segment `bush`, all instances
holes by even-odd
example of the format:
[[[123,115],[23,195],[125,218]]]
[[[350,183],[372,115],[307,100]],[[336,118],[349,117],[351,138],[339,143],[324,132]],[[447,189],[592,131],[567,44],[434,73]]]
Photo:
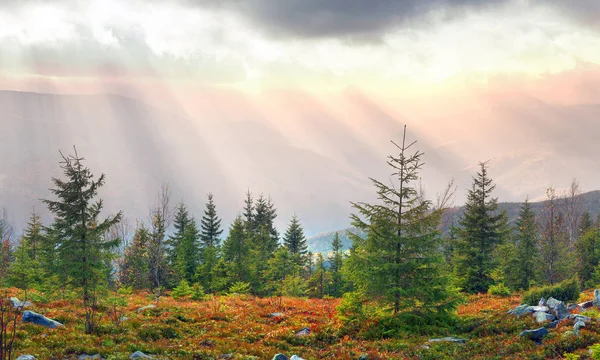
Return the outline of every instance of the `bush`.
[[[231,294],[247,294],[250,292],[251,288],[250,284],[245,282],[238,282],[240,281],[233,283],[230,287],[228,293]]]
[[[192,289],[187,281],[183,279],[176,288],[174,288],[171,294],[172,299],[177,299],[187,297],[193,294],[193,289]]]
[[[306,296],[307,290],[307,286],[306,282],[302,277],[298,276],[293,276],[285,279],[283,285],[282,291],[284,295],[292,297],[302,297]]]
[[[194,284],[192,288],[192,292],[191,299],[197,301],[205,300],[204,299],[205,295],[203,287],[199,284]]]
[[[573,278],[554,285],[533,288],[523,294],[522,301],[523,304],[535,305],[542,297],[546,299],[550,297],[566,302],[569,301],[577,301],[580,295],[579,282],[577,278]]]
[[[512,291],[501,282],[500,284],[490,286],[488,290],[488,294],[498,296],[510,296]]]

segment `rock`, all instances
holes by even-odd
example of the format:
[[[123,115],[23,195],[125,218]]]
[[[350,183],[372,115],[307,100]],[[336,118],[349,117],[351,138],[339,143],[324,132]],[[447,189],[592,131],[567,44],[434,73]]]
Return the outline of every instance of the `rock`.
[[[461,344],[465,344],[467,341],[467,339],[456,338],[452,337],[447,337],[443,338],[429,339],[429,342],[449,342]]]
[[[547,304],[546,299],[542,297],[539,302],[538,305],[539,306],[546,306]]]
[[[579,305],[577,304],[567,304],[566,308],[567,308],[568,311],[572,311],[578,309],[579,307]]]
[[[548,321],[552,321],[555,320],[555,316],[551,314],[544,312],[537,312],[533,314],[536,319],[536,322],[539,323],[544,323]]]
[[[276,354],[273,358],[272,360],[288,360],[287,356],[286,356],[283,354]]]
[[[594,294],[593,305],[598,307],[599,305],[600,307],[600,289],[596,289],[595,291],[594,289]]]
[[[218,358],[223,359],[234,359],[234,355],[232,354],[223,354]]]
[[[595,301],[591,300],[589,301],[588,301],[578,304],[579,307],[583,309],[587,309],[592,307],[594,302]]]
[[[140,351],[137,351],[130,355],[129,359],[153,359],[153,356],[147,355]]]
[[[368,360],[368,356],[363,354],[364,355],[362,355],[357,359],[360,360]]]
[[[16,360],[36,360],[36,358],[34,356],[30,355],[23,355],[19,356]]]
[[[529,313],[530,313],[530,306],[526,304],[522,304],[513,309],[508,311],[508,314],[519,316]]]
[[[585,327],[585,323],[583,321],[579,320],[578,319],[574,325],[573,332],[576,336],[579,336],[580,334],[580,329],[581,327]]]
[[[297,355],[292,355],[290,358],[290,360],[304,360],[304,359]]]
[[[550,309],[554,309],[559,303],[562,303],[562,301],[555,299],[551,297],[547,300],[547,305]]]
[[[556,321],[553,321],[544,325],[544,328],[549,329],[556,328],[556,326],[561,322],[558,320],[554,320]]]
[[[546,306],[530,306],[527,310],[534,313],[539,312],[548,312],[550,309]]]
[[[560,302],[553,308],[552,312],[555,317],[559,320],[561,320],[565,318],[567,318],[571,315],[570,313],[562,302]]]
[[[137,311],[139,313],[145,310],[156,308],[156,305],[152,304],[148,305],[147,305],[143,307],[138,308]]]
[[[297,332],[296,333],[295,335],[298,336],[305,336],[310,334],[310,328],[306,327],[304,328],[303,328]]]
[[[21,301],[17,298],[15,297],[11,297],[10,299],[11,305],[12,303],[13,308],[24,308],[33,306],[33,303],[29,301]]]
[[[56,328],[64,325],[59,322],[55,321],[35,312],[27,310],[23,313],[22,320],[23,323],[31,323],[49,328]]]
[[[573,314],[569,316],[569,318],[574,320],[575,322],[579,321],[586,322],[591,322],[592,319],[590,317],[578,314]]]
[[[284,317],[285,315],[283,313],[279,312],[276,312],[268,314],[268,317],[272,318],[275,317]]]
[[[129,320],[129,318],[124,315],[122,315],[119,319],[120,322],[123,322]]]
[[[545,335],[546,336],[550,332],[544,327],[541,328],[533,330],[526,330],[520,333],[520,336],[524,337],[536,342],[541,342],[541,341]]]
[[[102,359],[101,355],[100,354],[90,355],[86,354],[82,354],[77,357],[77,360],[97,359]]]

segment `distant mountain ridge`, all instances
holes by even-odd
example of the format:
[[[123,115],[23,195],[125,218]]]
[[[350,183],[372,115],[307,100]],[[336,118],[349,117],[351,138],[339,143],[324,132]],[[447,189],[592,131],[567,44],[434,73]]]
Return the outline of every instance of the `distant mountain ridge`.
[[[307,239],[307,243],[311,251],[316,252],[331,252],[331,243],[335,234],[338,233],[343,244],[345,250],[351,246],[351,241],[348,236],[348,232],[357,233],[357,229],[352,227],[346,229],[318,234]],[[600,189],[594,191],[586,192],[579,195],[576,198],[579,202],[582,213],[589,212],[593,220],[600,216]],[[465,206],[463,206],[449,208],[445,213],[442,220],[442,232],[446,234],[452,224],[458,224],[459,219],[464,213]],[[503,202],[498,205],[500,211],[505,210],[510,223],[514,223],[518,216],[518,214],[523,203],[513,202]],[[531,202],[532,209],[537,215],[544,208],[544,201]]]

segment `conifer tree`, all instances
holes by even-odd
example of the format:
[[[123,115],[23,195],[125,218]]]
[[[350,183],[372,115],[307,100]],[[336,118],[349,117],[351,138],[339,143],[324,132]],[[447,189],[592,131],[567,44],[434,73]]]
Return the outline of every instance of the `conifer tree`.
[[[284,245],[289,251],[292,255],[296,256],[298,261],[299,265],[303,265],[308,249],[305,236],[301,225],[296,215],[294,215],[291,220],[289,225],[283,237]]]
[[[366,232],[365,239],[354,233],[350,234],[353,243],[352,260],[347,261],[349,275],[356,289],[366,295],[372,296],[385,304],[390,304],[393,315],[403,311],[411,311],[422,314],[431,312],[444,313],[455,310],[457,304],[453,296],[448,277],[443,274],[441,265],[440,242],[440,235],[437,229],[440,222],[442,210],[432,211],[432,203],[421,196],[417,190],[418,174],[423,164],[421,160],[423,153],[416,151],[409,155],[409,150],[414,143],[406,144],[406,127],[401,145],[394,144],[400,154],[388,156],[388,164],[392,169],[392,176],[394,180],[391,185],[372,179],[379,199],[378,204],[358,203],[351,203],[358,213],[351,216],[355,227]]]
[[[330,294],[335,297],[338,297],[342,295],[342,278],[343,256],[343,245],[338,233],[336,232],[332,241],[332,253],[329,259],[330,264],[331,280],[332,282]]]
[[[298,295],[296,294],[292,294],[286,290],[286,280],[287,280],[293,277],[299,277],[300,266],[298,266],[295,258],[286,247],[282,247],[275,251],[273,257],[268,260],[267,266],[264,271],[265,272],[264,277],[267,282],[267,289],[272,293],[278,296],[286,295],[291,296]]]
[[[81,289],[83,303],[85,310],[85,331],[88,335],[93,332],[96,322],[97,290],[104,278],[106,262],[113,256],[112,250],[119,245],[119,239],[106,241],[104,236],[110,227],[119,222],[122,216],[121,212],[114,216],[110,216],[103,220],[99,219],[103,204],[102,200],[93,202],[97,195],[99,188],[103,186],[105,181],[104,173],[96,179],[88,168],[83,165],[83,160],[75,150],[75,155],[69,156],[62,155],[61,167],[66,179],[52,178],[55,188],[50,190],[57,200],[43,200],[54,215],[54,221],[50,230],[58,241],[57,253],[60,260],[59,266],[62,273],[66,274],[77,287]]]
[[[539,247],[542,260],[540,263],[541,271],[545,281],[552,285],[566,279],[570,261],[568,251],[568,235],[565,228],[565,220],[563,215],[558,208],[558,200],[554,188],[550,187],[547,191],[547,199],[544,204],[544,210],[540,220],[540,228]]]
[[[308,284],[309,290],[309,296],[315,298],[321,298],[332,291],[332,279],[331,275],[327,270],[325,266],[325,259],[321,253],[317,253],[315,261],[315,269],[312,275],[309,280]]]
[[[158,203],[151,211],[150,222],[151,226],[149,234],[148,249],[149,270],[150,274],[152,290],[156,291],[156,302],[159,299],[162,287],[166,285],[169,269],[167,255],[167,242],[165,238],[167,230],[170,224],[171,217],[170,202],[170,191],[167,185],[163,185],[158,196]]]
[[[173,224],[175,231],[173,235],[169,237],[168,243],[169,247],[168,253],[169,263],[175,275],[175,283],[179,283],[182,279],[190,283],[192,282],[200,259],[200,243],[199,245],[200,234],[198,230],[194,219],[189,214],[186,206],[181,202],[176,209]]]
[[[244,224],[244,222],[239,215],[230,226],[229,233],[223,244],[223,258],[229,265],[228,273],[230,277],[230,282],[248,282],[249,278],[250,250],[250,246]]]
[[[454,260],[454,271],[460,287],[467,293],[486,293],[490,285],[495,282],[491,275],[495,267],[494,254],[497,246],[502,242],[504,230],[507,222],[504,212],[498,212],[497,198],[492,198],[492,193],[496,187],[488,174],[487,163],[479,163],[480,169],[473,181],[472,188],[468,191],[465,212],[459,221],[460,226],[457,232],[458,238],[455,245]]]
[[[537,225],[535,215],[528,200],[523,203],[516,222],[517,257],[516,266],[516,278],[519,279],[516,288],[522,290],[528,290],[532,284],[538,277],[536,273],[536,266],[540,259],[540,255],[537,247],[538,241]]]
[[[197,270],[196,275],[206,290],[212,291],[213,278],[212,277],[214,268],[217,264],[219,259],[220,245],[220,235],[224,232],[221,228],[221,220],[217,215],[215,203],[214,205],[213,195],[209,193],[205,211],[201,221],[201,230],[200,239],[202,244],[201,263]]]
[[[10,282],[12,285],[22,289],[37,288],[41,285],[44,280],[44,270],[40,261],[39,250],[43,235],[42,233],[43,229],[39,214],[33,211],[24,233],[14,255],[14,260],[10,267]]]
[[[149,266],[149,259],[148,244],[151,235],[145,226],[141,223],[135,231],[131,245],[126,249],[120,264],[119,275],[119,282],[124,286],[129,286],[136,290],[151,290],[151,278]]]

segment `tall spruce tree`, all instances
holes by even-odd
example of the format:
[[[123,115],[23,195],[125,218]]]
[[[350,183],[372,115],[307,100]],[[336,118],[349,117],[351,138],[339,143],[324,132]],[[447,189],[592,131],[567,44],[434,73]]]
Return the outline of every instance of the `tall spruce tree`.
[[[538,236],[536,218],[534,213],[528,200],[523,203],[516,222],[516,237],[517,247],[516,278],[519,279],[517,284],[517,289],[528,290],[532,284],[538,278],[536,268],[540,258],[539,250],[537,246],[538,242]]]
[[[467,195],[467,201],[464,214],[460,219],[454,255],[454,271],[460,287],[467,293],[485,293],[495,281],[491,275],[496,265],[494,261],[494,253],[497,247],[502,241],[506,224],[506,215],[502,212],[498,212],[497,198],[492,197],[495,186],[488,174],[487,163],[479,163],[480,170],[473,179],[473,184]]]
[[[85,310],[85,331],[88,335],[93,332],[96,324],[95,318],[98,301],[97,290],[105,277],[105,268],[107,261],[111,259],[113,251],[119,244],[119,239],[105,241],[105,235],[110,227],[121,221],[122,213],[101,220],[100,215],[103,205],[102,199],[94,202],[100,187],[105,183],[104,173],[96,179],[88,168],[83,165],[83,159],[75,151],[74,155],[64,156],[61,152],[62,159],[61,166],[66,179],[52,178],[55,188],[50,190],[57,200],[43,200],[54,215],[54,221],[50,229],[57,240],[57,250],[60,270],[81,290],[83,303]]]
[[[221,219],[217,216],[216,206],[213,199],[213,195],[209,193],[205,211],[201,221],[201,231],[200,238],[202,246],[201,259],[201,263],[197,270],[196,276],[206,290],[210,292],[212,291],[214,269],[218,262],[219,258],[221,238],[220,237],[223,232],[221,228]]]
[[[393,169],[392,176],[395,180],[391,185],[371,178],[380,201],[376,204],[360,203],[351,203],[358,213],[351,215],[353,225],[367,234],[364,239],[356,234],[350,233],[353,243],[352,260],[347,261],[349,268],[348,272],[357,290],[390,305],[393,315],[403,311],[410,311],[419,314],[432,312],[443,313],[454,310],[458,306],[448,279],[442,271],[442,263],[440,251],[440,235],[437,229],[441,218],[442,210],[432,210],[432,203],[421,196],[417,189],[418,174],[423,164],[421,160],[423,153],[416,151],[409,155],[409,150],[414,143],[406,144],[406,126],[401,145],[394,144],[400,154],[388,156],[388,165]]]
[[[251,256],[249,239],[245,227],[244,222],[240,216],[238,216],[231,225],[229,229],[229,233],[223,244],[223,248],[222,252],[223,258],[229,265],[228,273],[230,277],[230,282],[249,282],[249,271]]]
[[[332,241],[332,252],[329,258],[331,278],[331,288],[330,295],[337,297],[341,296],[343,287],[342,282],[343,252],[343,245],[338,233],[336,232]]]
[[[14,255],[14,260],[10,267],[10,282],[12,285],[22,289],[39,288],[42,284],[44,280],[44,269],[40,260],[40,247],[43,242],[43,226],[39,214],[34,211],[32,213],[24,233]]]
[[[120,263],[119,274],[119,281],[121,285],[131,287],[136,290],[151,290],[151,279],[149,263],[148,243],[151,235],[146,227],[143,224],[138,226],[135,232],[130,246],[125,251]]]
[[[166,285],[168,279],[169,269],[169,265],[167,257],[167,247],[166,234],[169,227],[171,218],[170,201],[171,194],[167,185],[163,185],[159,193],[157,205],[151,209],[150,220],[150,229],[148,243],[148,260],[152,290],[155,291],[157,303],[161,293],[161,288]]]
[[[185,280],[189,283],[192,282],[200,260],[200,234],[197,228],[195,221],[189,214],[186,206],[181,202],[176,209],[173,225],[175,231],[169,238],[168,244],[169,248],[168,253],[169,263],[175,275],[174,284],[178,284],[181,280]]]
[[[294,215],[291,220],[289,225],[283,237],[284,245],[289,251],[292,255],[297,256],[299,261],[302,261],[306,255],[308,251],[306,240],[303,229],[296,215]]]

